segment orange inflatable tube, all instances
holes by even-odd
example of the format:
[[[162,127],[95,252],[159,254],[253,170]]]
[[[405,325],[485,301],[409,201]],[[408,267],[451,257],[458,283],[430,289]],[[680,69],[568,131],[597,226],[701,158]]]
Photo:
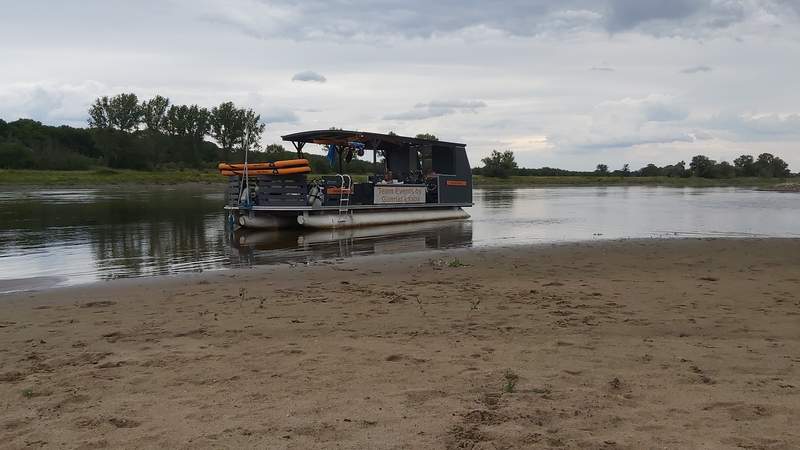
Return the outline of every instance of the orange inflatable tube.
[[[289,167],[270,169],[254,169],[248,168],[248,175],[284,175],[297,174],[310,173],[312,169],[308,166],[301,166],[299,167]],[[239,176],[244,175],[244,170],[234,169],[236,170],[229,170],[221,169],[220,173],[225,176]]]
[[[306,159],[294,159],[292,160],[286,160],[271,162],[267,162],[247,163],[248,171],[252,170],[274,169],[298,166],[308,166],[310,162]],[[246,164],[238,163],[232,164],[228,163],[218,163],[218,170],[244,170]]]

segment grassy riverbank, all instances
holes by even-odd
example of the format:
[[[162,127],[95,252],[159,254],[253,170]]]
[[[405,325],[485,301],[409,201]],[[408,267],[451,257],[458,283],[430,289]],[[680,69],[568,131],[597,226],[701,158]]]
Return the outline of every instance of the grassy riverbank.
[[[144,171],[101,169],[95,170],[69,171],[27,170],[0,170],[0,185],[36,185],[40,186],[59,185],[97,185],[120,184],[157,184],[204,183],[221,183],[227,180],[215,171],[188,170],[178,171]]]
[[[474,176],[474,184],[478,187],[523,187],[546,186],[613,186],[642,185],[680,187],[769,187],[788,183],[787,179],[748,177],[724,179],[711,179],[694,177],[688,178],[654,177],[624,177],[602,176],[557,176],[552,177],[538,176],[514,176],[504,179],[479,176]]]
[[[223,183],[227,180],[215,171],[189,170],[175,171],[145,171],[98,169],[81,171],[8,170],[0,170],[0,185],[35,185],[42,186],[132,184],[146,184],[157,185],[191,183]],[[474,176],[475,187],[523,187],[546,186],[603,186],[626,185],[653,185],[679,187],[715,187],[734,186],[767,188],[782,185],[795,184],[786,179],[764,178],[742,178],[720,179],[654,177],[568,176],[551,177],[537,176],[514,176],[505,179],[480,176]],[[367,175],[354,175],[357,182],[366,180]]]

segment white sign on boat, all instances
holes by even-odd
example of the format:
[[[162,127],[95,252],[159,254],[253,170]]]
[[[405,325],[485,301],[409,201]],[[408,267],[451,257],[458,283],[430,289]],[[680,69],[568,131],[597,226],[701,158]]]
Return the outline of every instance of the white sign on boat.
[[[426,187],[413,185],[393,185],[389,184],[379,185],[374,186],[374,204],[410,204],[425,203],[426,199]]]

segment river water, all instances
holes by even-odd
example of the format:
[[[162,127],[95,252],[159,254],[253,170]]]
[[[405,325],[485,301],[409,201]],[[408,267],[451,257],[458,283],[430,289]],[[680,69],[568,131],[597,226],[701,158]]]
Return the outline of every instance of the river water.
[[[63,286],[124,277],[138,277],[256,265],[306,261],[375,253],[392,253],[458,247],[478,247],[627,238],[724,237],[800,237],[800,195],[733,188],[602,187],[568,187],[512,189],[475,189],[475,206],[467,210],[473,218],[463,221],[379,227],[339,231],[283,231],[233,232],[225,228],[222,186],[184,187],[108,187],[69,189],[19,189],[0,191],[0,293],[35,287]]]

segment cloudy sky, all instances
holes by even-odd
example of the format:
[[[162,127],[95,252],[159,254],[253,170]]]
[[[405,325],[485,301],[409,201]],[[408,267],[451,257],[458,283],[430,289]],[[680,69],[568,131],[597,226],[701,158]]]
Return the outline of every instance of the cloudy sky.
[[[800,170],[800,0],[513,0],[505,1],[437,0],[312,0],[299,2],[257,0],[25,1],[0,0],[0,118],[28,117],[50,124],[85,126],[87,105],[97,96],[133,91],[143,98],[159,93],[176,102],[211,106],[227,99],[255,109],[267,123],[264,142],[277,142],[287,132],[332,127],[407,134],[430,131],[442,139],[467,143],[473,164],[493,149],[513,149],[521,165],[590,169],[602,161],[615,169],[628,162],[636,169],[649,162],[668,164],[700,153],[728,161],[743,153],[770,152],[784,157],[795,171]]]

